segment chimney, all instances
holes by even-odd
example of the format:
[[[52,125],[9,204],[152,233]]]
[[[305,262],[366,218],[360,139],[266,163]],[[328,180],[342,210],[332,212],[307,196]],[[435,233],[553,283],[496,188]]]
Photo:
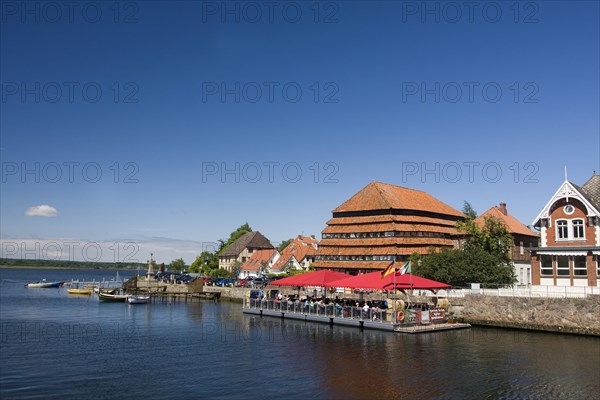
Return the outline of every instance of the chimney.
[[[499,206],[499,209],[502,214],[507,215],[507,211],[506,204],[505,202],[501,202]]]

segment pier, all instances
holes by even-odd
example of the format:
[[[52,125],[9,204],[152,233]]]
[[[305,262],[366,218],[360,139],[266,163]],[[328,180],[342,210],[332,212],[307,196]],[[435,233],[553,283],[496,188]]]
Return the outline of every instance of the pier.
[[[445,313],[440,310],[435,310],[424,320],[418,310],[400,310],[395,316],[393,310],[383,310],[377,311],[371,310],[365,311],[357,307],[337,307],[330,305],[311,308],[305,306],[299,302],[277,302],[272,300],[264,301],[246,298],[243,304],[242,313],[281,318],[285,318],[336,325],[351,326],[363,329],[374,329],[402,333],[414,334],[470,328],[471,324],[454,322],[447,319]],[[402,322],[398,321],[397,315],[402,316]]]

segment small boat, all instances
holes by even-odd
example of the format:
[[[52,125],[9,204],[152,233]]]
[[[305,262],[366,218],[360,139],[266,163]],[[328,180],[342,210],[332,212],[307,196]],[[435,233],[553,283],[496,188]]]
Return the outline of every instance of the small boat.
[[[128,295],[112,293],[106,292],[100,289],[97,293],[100,301],[113,302],[123,302],[127,301]]]
[[[129,295],[127,298],[127,302],[130,304],[144,304],[149,303],[150,299],[150,296],[146,295]]]
[[[64,284],[64,282],[48,282],[44,279],[41,281],[29,283],[25,285],[28,288],[58,288]]]
[[[92,294],[92,290],[91,288],[83,289],[75,288],[66,289],[68,294],[79,295],[90,295]]]

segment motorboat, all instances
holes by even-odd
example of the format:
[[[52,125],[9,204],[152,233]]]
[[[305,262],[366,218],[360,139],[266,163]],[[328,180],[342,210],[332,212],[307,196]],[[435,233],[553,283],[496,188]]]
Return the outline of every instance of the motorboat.
[[[29,283],[25,285],[28,288],[57,288],[61,287],[64,283],[65,282],[49,282],[44,279],[43,280],[36,282]]]
[[[130,304],[144,304],[149,303],[150,299],[150,296],[146,295],[129,295],[127,298],[127,302]]]

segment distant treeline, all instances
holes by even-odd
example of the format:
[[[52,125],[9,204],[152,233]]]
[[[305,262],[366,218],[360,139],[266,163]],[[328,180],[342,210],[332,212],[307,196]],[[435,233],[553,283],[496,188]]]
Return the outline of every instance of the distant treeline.
[[[130,269],[145,268],[147,264],[139,263],[128,263],[94,262],[76,261],[54,260],[44,260],[22,259],[18,259],[0,258],[0,266],[9,266],[16,267],[20,266],[29,267],[58,268],[90,269]]]

